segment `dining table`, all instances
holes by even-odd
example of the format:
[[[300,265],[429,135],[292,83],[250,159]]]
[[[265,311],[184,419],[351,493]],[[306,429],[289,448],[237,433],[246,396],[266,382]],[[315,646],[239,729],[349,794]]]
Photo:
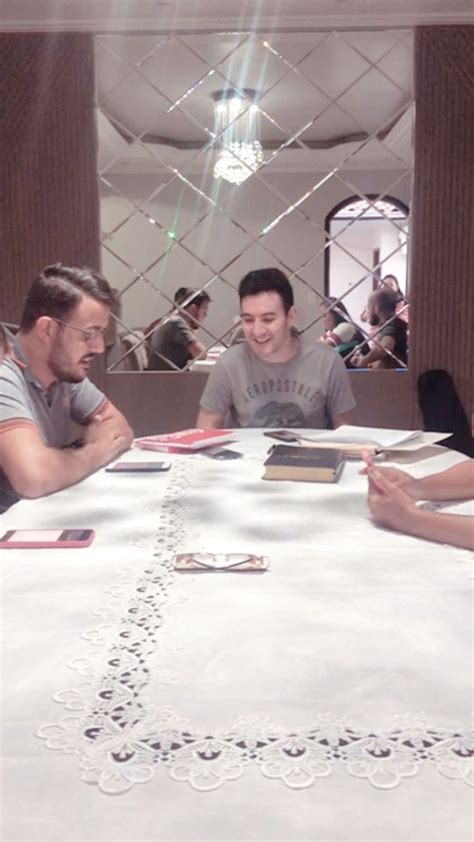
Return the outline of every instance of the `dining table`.
[[[236,458],[215,458],[211,452],[154,453],[133,447],[120,461],[171,461],[170,471],[110,473],[103,468],[78,484],[41,499],[20,501],[0,517],[0,535],[11,529],[94,529],[94,542],[83,548],[3,549],[0,553],[2,607],[1,702],[1,840],[179,842],[287,842],[469,842],[473,833],[473,573],[471,552],[381,528],[372,521],[367,507],[367,480],[357,459],[347,459],[337,483],[263,480],[264,464],[273,441],[260,429],[236,430],[227,448],[237,452]],[[438,445],[402,468],[419,477],[440,471],[467,458]],[[473,512],[473,501],[433,503],[419,504],[468,516]]]

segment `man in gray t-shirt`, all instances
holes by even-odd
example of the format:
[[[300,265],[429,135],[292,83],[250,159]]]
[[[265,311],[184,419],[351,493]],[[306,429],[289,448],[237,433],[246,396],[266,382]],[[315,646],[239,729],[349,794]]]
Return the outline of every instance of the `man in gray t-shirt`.
[[[338,355],[322,343],[306,343],[291,330],[295,317],[292,288],[284,274],[277,269],[264,269],[248,273],[240,283],[241,315],[245,341],[231,348],[221,356],[210,375],[201,398],[197,426],[201,428],[220,428],[226,423],[246,427],[305,427],[324,428],[351,422],[350,413],[355,404],[346,368]]]

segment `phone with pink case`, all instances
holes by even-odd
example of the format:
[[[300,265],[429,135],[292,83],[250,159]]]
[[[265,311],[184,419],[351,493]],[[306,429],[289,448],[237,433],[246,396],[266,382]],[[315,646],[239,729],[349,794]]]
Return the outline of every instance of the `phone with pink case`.
[[[30,548],[34,549],[47,548],[74,548],[87,547],[92,543],[95,534],[93,529],[71,528],[66,529],[28,529],[8,530],[0,539],[0,548],[5,549],[26,549]]]

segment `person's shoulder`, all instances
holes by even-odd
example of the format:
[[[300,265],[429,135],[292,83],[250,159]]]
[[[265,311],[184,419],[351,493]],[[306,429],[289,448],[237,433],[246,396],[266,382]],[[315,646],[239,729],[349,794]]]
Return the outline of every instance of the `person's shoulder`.
[[[99,388],[86,376],[84,379],[76,383],[72,383],[65,381],[60,381],[61,389],[65,392],[75,396],[90,393],[98,394],[103,394]]]
[[[225,367],[232,367],[244,363],[251,358],[249,352],[246,341],[243,341],[231,346],[221,354],[216,364],[220,363]]]
[[[2,385],[2,388],[7,385],[18,388],[26,388],[27,384],[23,367],[11,357],[5,356],[0,366],[0,381]]]
[[[338,355],[333,348],[326,344],[326,342],[306,340],[303,337],[301,340],[300,357],[305,360],[324,361],[330,362],[334,359],[338,359]]]

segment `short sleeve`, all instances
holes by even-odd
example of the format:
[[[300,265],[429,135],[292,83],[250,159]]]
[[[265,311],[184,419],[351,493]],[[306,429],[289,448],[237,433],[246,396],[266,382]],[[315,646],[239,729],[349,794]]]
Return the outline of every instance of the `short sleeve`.
[[[334,416],[352,410],[356,405],[349,378],[348,372],[342,360],[339,355],[333,353],[333,358],[331,362],[331,367],[328,378],[327,399],[327,409],[332,421]]]
[[[181,319],[173,323],[172,334],[172,341],[185,348],[192,342],[195,340],[195,336],[191,329]]]
[[[201,408],[207,411],[220,415],[224,415],[231,409],[232,403],[232,394],[230,386],[230,378],[222,356],[215,364],[209,376],[200,401]]]
[[[16,364],[9,360],[5,360],[0,367],[0,430],[6,428],[8,422],[14,419],[19,419],[36,424],[36,420],[29,404],[28,395],[24,385],[23,375]]]
[[[72,386],[70,407],[71,409],[71,417],[77,424],[85,424],[107,400],[104,394],[87,378],[86,379]]]

